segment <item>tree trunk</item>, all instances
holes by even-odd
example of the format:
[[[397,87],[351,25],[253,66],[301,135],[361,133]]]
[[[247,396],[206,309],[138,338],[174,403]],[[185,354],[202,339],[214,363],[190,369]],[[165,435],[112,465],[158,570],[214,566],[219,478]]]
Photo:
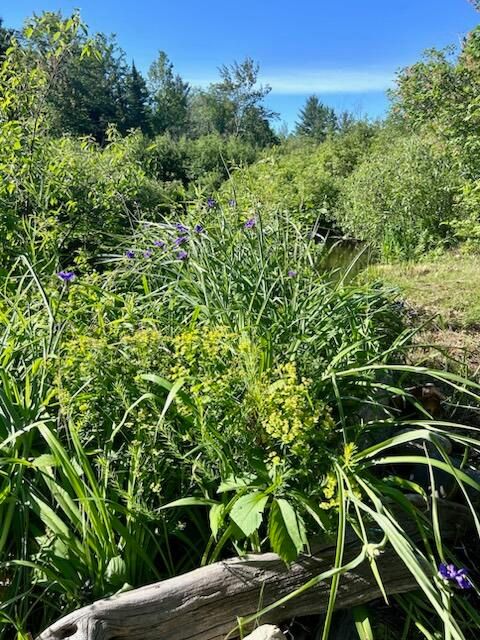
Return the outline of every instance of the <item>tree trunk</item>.
[[[235,630],[237,618],[252,615],[264,607],[293,592],[312,578],[331,568],[334,564],[335,544],[321,546],[311,555],[302,555],[289,568],[273,553],[230,559],[197,569],[179,576],[94,603],[70,614],[52,625],[39,636],[37,640],[222,640],[232,631],[232,638],[240,635]],[[366,561],[353,570],[342,575],[336,603],[337,609],[348,608],[379,598],[381,593]],[[305,591],[262,617],[260,622],[276,624],[301,615],[320,614],[326,610],[329,594],[328,581]],[[387,594],[398,594],[418,588],[416,580],[395,552],[388,545],[376,560]],[[464,536],[470,521],[468,508],[452,503],[439,504],[443,539],[447,542],[454,542]],[[359,540],[352,538],[346,542],[344,565],[360,553]]]

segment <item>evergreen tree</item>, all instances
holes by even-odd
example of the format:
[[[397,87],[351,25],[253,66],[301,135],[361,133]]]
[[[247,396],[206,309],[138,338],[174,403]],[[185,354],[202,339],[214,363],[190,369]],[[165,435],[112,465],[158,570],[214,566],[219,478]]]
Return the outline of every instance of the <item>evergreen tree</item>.
[[[125,82],[125,94],[124,98],[125,120],[124,127],[126,130],[133,129],[140,129],[145,133],[150,132],[150,115],[148,109],[149,94],[145,80],[133,62],[130,72],[127,74]]]
[[[326,138],[328,134],[334,131],[337,127],[337,118],[334,110],[321,102],[316,95],[311,95],[307,100],[299,115],[300,119],[296,124],[296,131],[297,135],[301,135],[313,138],[318,142],[322,142]]]
[[[186,132],[188,121],[188,102],[190,87],[178,74],[174,74],[173,65],[165,52],[160,51],[156,61],[151,66],[148,73],[150,92],[152,96],[152,123],[154,134],[169,132],[174,136],[179,136]]]
[[[11,37],[15,34],[14,30],[5,28],[3,25],[3,18],[0,17],[0,58],[2,58],[6,51],[9,46]]]

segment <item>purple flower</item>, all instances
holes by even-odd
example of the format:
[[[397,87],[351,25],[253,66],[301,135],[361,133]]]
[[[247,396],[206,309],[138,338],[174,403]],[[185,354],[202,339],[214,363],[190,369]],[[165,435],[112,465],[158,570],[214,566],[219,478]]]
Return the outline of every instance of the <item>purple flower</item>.
[[[204,227],[200,224],[196,224],[194,228],[195,233],[199,234],[203,233],[204,229]]]
[[[131,250],[127,250],[125,255],[126,255],[127,258],[132,259],[135,257],[135,253],[134,251],[130,249]]]
[[[61,280],[65,282],[69,282],[73,281],[76,277],[75,273],[71,271],[61,271],[57,273],[57,275]]]
[[[253,228],[256,224],[256,222],[255,218],[251,218],[247,220],[244,225],[245,229],[249,229]]]
[[[154,242],[154,246],[157,247],[161,248],[165,247],[165,242],[161,240],[155,240]]]
[[[217,204],[216,200],[210,197],[210,198],[207,199],[207,207],[210,208],[214,208],[218,205]]]
[[[184,236],[180,236],[175,239],[174,244],[178,247],[188,241],[188,238]]]
[[[292,278],[295,278],[297,275],[297,271],[295,270],[289,270],[288,272],[288,276]]]
[[[177,253],[177,259],[184,261],[188,258],[188,254],[186,251],[182,250]]]
[[[467,571],[465,568],[461,568],[457,569],[454,564],[441,563],[439,566],[439,573],[440,577],[446,581],[452,581],[456,582],[457,586],[462,589],[468,589],[472,588],[472,584],[469,579],[467,575]]]
[[[147,259],[151,257],[153,252],[149,249],[148,249],[144,251],[144,258],[148,258]]]
[[[188,228],[184,225],[181,223],[176,223],[175,228],[176,226],[177,231],[181,233],[188,233]]]
[[[229,206],[233,208],[236,207],[236,203],[237,204],[235,199],[230,199],[228,202]]]

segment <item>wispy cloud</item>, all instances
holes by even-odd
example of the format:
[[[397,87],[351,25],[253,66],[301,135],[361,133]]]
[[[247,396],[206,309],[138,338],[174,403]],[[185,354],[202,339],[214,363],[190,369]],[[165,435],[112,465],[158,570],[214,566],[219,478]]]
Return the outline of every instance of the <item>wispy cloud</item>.
[[[394,76],[394,71],[330,69],[325,70],[292,72],[271,75],[262,80],[272,86],[272,92],[284,94],[317,93],[359,93],[385,90],[393,86]]]
[[[298,94],[317,93],[321,94],[336,93],[362,93],[383,91],[394,86],[395,70],[363,69],[324,69],[320,70],[291,70],[262,74],[260,78],[261,83],[270,85],[274,94]],[[189,81],[194,85],[206,86],[212,82],[218,81],[217,78],[193,78]]]

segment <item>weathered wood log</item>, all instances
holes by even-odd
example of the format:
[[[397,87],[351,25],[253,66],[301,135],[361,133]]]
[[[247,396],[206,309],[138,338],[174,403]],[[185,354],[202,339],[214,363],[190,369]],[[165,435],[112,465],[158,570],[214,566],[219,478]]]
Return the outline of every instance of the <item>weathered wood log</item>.
[[[222,640],[236,627],[238,618],[254,614],[264,607],[293,592],[312,578],[331,568],[334,564],[335,544],[321,546],[311,555],[302,555],[289,568],[273,553],[234,558],[203,567],[179,576],[94,603],[70,614],[52,625],[39,636],[38,640]],[[336,604],[337,608],[348,608],[382,597],[367,561],[342,576]],[[261,623],[279,623],[297,616],[323,613],[326,609],[329,593],[329,582],[323,582],[290,600],[262,617]],[[394,551],[387,546],[376,560],[387,594],[403,593],[418,587],[414,577]],[[468,508],[452,503],[443,503],[440,510],[444,541],[454,542],[463,537],[470,521]],[[357,556],[360,550],[357,540],[349,539],[345,549],[345,563]],[[239,636],[234,631],[230,637]]]

